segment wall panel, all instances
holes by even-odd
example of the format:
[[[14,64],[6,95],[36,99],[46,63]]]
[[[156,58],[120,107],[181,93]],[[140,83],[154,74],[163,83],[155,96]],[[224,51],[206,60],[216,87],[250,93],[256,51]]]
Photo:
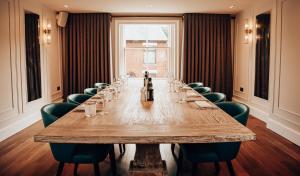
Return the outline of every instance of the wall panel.
[[[281,14],[281,32],[280,63],[280,75],[279,90],[278,94],[279,98],[279,108],[295,115],[300,116],[300,96],[299,92],[300,88],[300,53],[299,54],[300,48],[300,12],[300,1],[294,0],[287,0],[282,3]]]
[[[0,22],[1,20],[0,36],[1,40],[0,45],[0,68],[1,72],[0,77],[0,85],[1,89],[0,94],[1,99],[0,104],[0,121],[7,119],[10,115],[18,113],[17,95],[16,82],[16,65],[14,57],[15,57],[15,37],[13,31],[13,27],[14,21],[13,16],[14,6],[13,2],[6,0],[2,0],[0,3]]]
[[[61,100],[61,93],[56,90],[57,86],[61,86],[61,80],[60,67],[61,63],[59,45],[60,47],[58,36],[58,28],[56,25],[56,12],[46,7],[41,3],[34,0],[0,0],[0,19],[1,23],[0,34],[0,98],[0,141],[8,137],[25,128],[35,122],[41,119],[40,108],[54,99],[50,96],[55,96],[55,100]],[[53,43],[46,44],[41,41],[41,59],[42,81],[42,97],[39,101],[27,102],[26,60],[25,45],[25,32],[24,15],[25,11],[30,11],[40,15],[40,28],[41,26],[40,38],[42,39],[43,35],[42,28],[46,21],[49,20],[53,26],[51,34],[53,39]]]
[[[255,74],[255,42],[252,43],[252,47],[245,48],[247,47],[240,42],[242,35],[236,40],[235,75],[235,84],[234,101],[240,101],[250,106],[250,113],[260,119],[264,120],[266,123],[268,128],[290,140],[300,146],[300,94],[298,93],[300,89],[300,53],[300,9],[300,0],[273,0],[266,4],[258,3],[254,6],[237,14],[237,19],[242,20],[246,18],[254,20],[256,15],[267,11],[271,11],[271,39],[270,62],[269,100],[267,101],[254,96],[254,79],[253,75]],[[247,97],[246,98],[241,98],[240,93],[236,90],[238,86],[243,84],[241,79],[248,79],[243,81],[249,83],[249,90],[246,89]],[[247,78],[241,70],[247,68],[248,68],[249,77]],[[236,26],[239,30],[243,30],[243,26],[241,25]],[[250,62],[241,62],[242,58],[247,60]],[[254,32],[252,36],[252,40],[256,37]],[[255,24],[253,23],[253,30],[255,30]]]

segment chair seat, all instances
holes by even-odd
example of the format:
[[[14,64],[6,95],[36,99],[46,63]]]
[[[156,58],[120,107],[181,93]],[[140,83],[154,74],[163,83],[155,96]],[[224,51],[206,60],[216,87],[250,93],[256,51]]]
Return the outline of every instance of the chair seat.
[[[98,163],[106,158],[113,145],[109,144],[78,144],[78,145],[73,156],[73,162],[76,163]]]
[[[209,87],[194,87],[193,89],[199,93],[203,95],[204,94],[210,93],[211,92],[211,88]]]
[[[214,144],[181,144],[180,146],[184,156],[190,161],[193,162],[197,163],[200,162],[214,162],[219,160],[219,158],[217,154],[214,149]]]
[[[110,85],[107,83],[96,83],[94,84],[95,88],[103,88],[103,89],[107,87],[108,86]]]
[[[186,84],[192,88],[199,87],[203,87],[203,83],[201,82],[194,82],[192,83]]]

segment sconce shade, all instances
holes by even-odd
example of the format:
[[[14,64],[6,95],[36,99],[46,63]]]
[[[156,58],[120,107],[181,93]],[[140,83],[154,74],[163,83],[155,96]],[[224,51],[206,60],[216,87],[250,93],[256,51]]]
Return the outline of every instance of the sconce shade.
[[[50,44],[51,42],[51,32],[52,26],[50,21],[48,20],[46,20],[46,24],[44,26],[44,41],[46,44]]]
[[[250,24],[248,20],[249,19],[245,19],[244,30],[244,43],[247,44],[248,44],[249,40],[250,40],[250,36],[252,32],[252,29]]]

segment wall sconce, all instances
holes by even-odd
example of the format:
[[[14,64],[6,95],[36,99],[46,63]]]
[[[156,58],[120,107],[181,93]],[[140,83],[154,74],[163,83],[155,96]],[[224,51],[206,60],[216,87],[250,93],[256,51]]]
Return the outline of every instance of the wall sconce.
[[[46,44],[50,44],[51,42],[51,32],[52,26],[50,22],[51,21],[46,20],[46,24],[44,26],[44,41]]]
[[[245,34],[244,39],[244,43],[246,43],[246,45],[249,41],[251,36],[250,36],[252,32],[252,28],[247,18],[245,21],[244,30],[245,32],[244,36]]]

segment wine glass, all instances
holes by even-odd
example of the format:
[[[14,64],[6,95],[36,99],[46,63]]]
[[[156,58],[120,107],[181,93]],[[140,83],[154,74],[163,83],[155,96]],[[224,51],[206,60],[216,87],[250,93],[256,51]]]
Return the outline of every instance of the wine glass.
[[[97,100],[97,109],[101,111],[100,112],[99,114],[102,116],[103,116],[105,112],[104,113],[105,104],[106,104],[105,100],[105,96],[106,95],[102,94],[98,97],[100,98]]]
[[[114,83],[109,89],[110,94],[111,94],[112,99],[116,100],[117,98],[118,100],[118,89]]]
[[[101,94],[105,95],[104,96],[105,101],[108,102],[110,101],[110,94],[109,96],[110,92],[108,91],[108,87],[107,87],[101,91]]]
[[[180,92],[179,95],[180,93],[180,98],[179,102],[182,103],[186,102],[187,92],[187,88],[186,90],[183,86],[180,88]]]
[[[172,75],[170,74],[168,74],[168,80],[169,88],[170,92],[173,92],[174,87],[173,83],[174,85],[174,79]]]

